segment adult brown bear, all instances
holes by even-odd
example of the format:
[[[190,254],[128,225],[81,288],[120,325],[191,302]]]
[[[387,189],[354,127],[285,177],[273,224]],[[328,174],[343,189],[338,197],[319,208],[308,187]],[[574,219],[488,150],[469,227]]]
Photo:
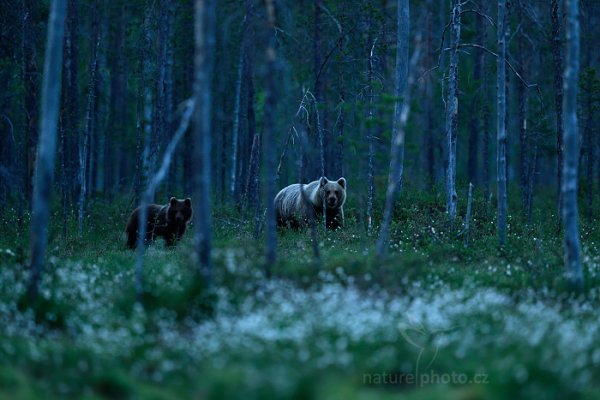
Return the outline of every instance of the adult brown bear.
[[[173,246],[176,240],[180,240],[186,229],[187,225],[192,217],[192,208],[191,199],[179,200],[174,197],[171,197],[168,204],[164,205],[151,204],[147,206],[146,242],[151,242],[156,237],[164,237],[167,246]],[[132,249],[136,247],[139,224],[139,214],[141,211],[141,207],[137,207],[131,214],[128,220],[126,228],[127,236],[127,246]]]
[[[323,199],[325,199],[326,209],[326,224],[328,228],[333,229],[343,226],[344,222],[344,216],[343,207],[346,197],[346,181],[343,177],[335,181],[328,180],[325,176],[320,179],[306,184],[292,184],[282,189],[275,197],[274,202],[278,226],[289,226],[295,229],[305,225],[310,217],[311,207],[317,217],[323,214]],[[301,192],[304,191],[304,199]]]

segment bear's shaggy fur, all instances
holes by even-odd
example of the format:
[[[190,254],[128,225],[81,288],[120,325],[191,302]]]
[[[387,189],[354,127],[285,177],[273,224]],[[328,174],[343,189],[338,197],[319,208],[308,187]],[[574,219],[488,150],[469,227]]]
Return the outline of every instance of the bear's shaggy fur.
[[[145,238],[147,243],[153,241],[155,237],[164,237],[167,246],[173,246],[176,240],[180,240],[186,229],[188,223],[192,217],[192,208],[191,199],[179,200],[174,197],[171,197],[168,204],[164,205],[151,204],[147,206],[147,221]],[[139,222],[139,214],[141,211],[141,207],[137,207],[131,214],[128,220],[126,228],[127,238],[127,246],[132,249],[136,247],[138,234]]]
[[[274,205],[276,212],[277,222],[279,227],[288,226],[296,229],[301,226],[305,226],[310,217],[311,207],[317,217],[323,214],[323,200],[325,197],[326,209],[326,224],[328,228],[333,229],[343,226],[344,222],[344,216],[343,207],[346,197],[346,181],[343,177],[335,181],[330,181],[325,176],[320,179],[307,184],[292,184],[282,189],[276,196],[274,200]],[[303,198],[302,191],[305,193]]]

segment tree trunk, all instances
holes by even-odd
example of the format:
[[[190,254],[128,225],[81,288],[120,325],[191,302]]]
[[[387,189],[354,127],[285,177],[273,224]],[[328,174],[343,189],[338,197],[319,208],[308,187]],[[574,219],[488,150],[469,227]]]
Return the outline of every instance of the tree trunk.
[[[88,93],[86,115],[86,127],[79,140],[79,181],[80,187],[78,205],[78,238],[81,239],[83,232],[83,223],[86,194],[88,183],[87,179],[88,155],[88,149],[90,138],[93,133],[94,125],[95,95],[97,63],[97,59],[99,43],[99,38],[98,21],[97,16],[99,11],[97,7],[97,0],[92,11],[94,15],[93,19],[92,36],[92,53],[89,70],[90,78],[88,86]]]
[[[229,190],[231,198],[234,202],[237,202],[236,196],[237,186],[238,147],[239,137],[240,105],[241,101],[242,81],[244,69],[246,45],[246,33],[249,17],[250,19],[250,10],[248,10],[244,18],[242,25],[241,40],[238,63],[237,70],[236,88],[235,95],[233,117],[232,148],[231,155],[231,160],[230,185]]]
[[[247,37],[248,48],[245,53],[246,59],[244,65],[244,80],[246,84],[246,107],[247,135],[249,152],[248,156],[244,197],[242,203],[242,210],[247,206],[256,208],[259,201],[260,193],[258,182],[259,176],[260,154],[260,137],[256,130],[256,124],[254,103],[255,99],[254,78],[254,54],[252,46],[254,42],[254,26],[251,19],[248,28]],[[247,0],[247,7],[253,15],[254,9],[252,5],[252,0]]]
[[[173,26],[174,4],[170,0],[167,5],[167,32],[166,39],[167,43],[166,58],[166,65],[164,87],[165,96],[164,115],[164,128],[166,136],[166,143],[173,133],[174,128],[173,123],[174,93],[173,70],[174,59],[173,48]],[[177,166],[177,156],[174,161],[169,167],[167,183],[167,192],[170,196],[174,193],[176,180]]]
[[[61,148],[60,152],[61,174],[62,217],[62,238],[66,239],[67,235],[68,207],[68,194],[67,190],[68,186],[68,178],[66,168],[66,139],[64,123],[60,122],[59,124],[60,128],[60,144]],[[63,121],[60,118],[59,121]]]
[[[564,157],[562,189],[562,220],[564,227],[565,264],[569,281],[572,287],[577,290],[583,290],[583,279],[578,222],[578,213],[577,198],[579,139],[578,134],[577,105],[580,48],[579,21],[579,9],[578,0],[566,0],[566,11],[567,15],[566,30],[567,42],[566,63],[564,73],[564,92],[563,107],[565,114],[563,129]]]
[[[482,81],[481,99],[482,107],[482,122],[483,138],[482,142],[483,184],[484,200],[487,204],[490,198],[490,161],[491,157],[490,152],[490,113],[488,100],[489,79],[488,69],[486,63],[486,52],[482,51],[480,54],[481,58],[481,63],[482,73],[481,71]],[[487,29],[484,28],[482,34],[482,44],[487,43]],[[487,13],[487,3],[483,1],[481,10],[483,14]]]
[[[36,23],[38,2],[34,0],[23,0],[22,31],[23,29],[22,46],[22,77],[24,94],[25,132],[25,159],[23,173],[24,193],[24,197],[27,204],[31,204],[32,188],[32,181],[35,165],[35,159],[38,136],[38,76],[36,58],[36,46],[37,30]]]
[[[408,117],[410,102],[408,83],[409,54],[409,30],[410,16],[408,0],[397,0],[397,32],[396,41],[397,49],[395,75],[396,97],[391,148],[391,157],[383,220],[377,246],[377,255],[384,254],[387,246],[389,226],[391,222],[395,200],[396,193],[402,186],[403,163],[404,159],[405,128]],[[416,48],[414,54],[419,54]]]
[[[110,114],[106,136],[106,142],[104,159],[105,179],[105,186],[109,193],[111,198],[119,182],[118,133],[124,131],[125,125],[125,120],[126,102],[124,92],[126,88],[125,69],[125,61],[126,57],[123,51],[125,47],[125,34],[126,22],[125,15],[126,7],[122,5],[111,7],[111,11],[110,20],[113,24],[114,33],[111,36],[111,40],[109,56],[110,80]],[[144,15],[142,26],[143,35],[148,33],[148,15]],[[150,6],[146,6],[148,10]],[[149,10],[145,13],[149,14]]]
[[[473,184],[469,183],[467,206],[467,207],[465,219],[464,236],[465,234],[464,243],[464,248],[468,248],[469,239],[470,235],[470,222],[471,218],[472,200],[472,196]]]
[[[481,128],[480,119],[480,113],[479,109],[482,102],[483,94],[483,89],[481,85],[482,72],[484,60],[484,50],[477,49],[475,53],[474,68],[474,79],[478,87],[473,97],[472,110],[472,114],[469,123],[469,127],[467,175],[470,182],[479,183],[479,178],[479,132]],[[484,32],[486,28],[484,18],[476,16],[476,31],[475,33],[477,45],[485,46],[484,37]]]
[[[167,52],[168,42],[170,27],[170,19],[169,14],[170,4],[170,0],[159,0],[159,47],[155,77],[155,99],[152,120],[152,136],[150,153],[151,165],[155,166],[162,149],[167,141],[167,133],[165,129],[166,90]]]
[[[367,62],[368,67],[367,74],[368,99],[367,132],[368,153],[367,174],[368,184],[367,207],[366,211],[367,219],[367,230],[369,237],[372,233],[373,225],[372,216],[374,189],[374,168],[373,161],[374,157],[373,128],[374,123],[373,114],[373,61],[376,39],[372,40],[372,16],[370,11],[369,18],[369,38],[370,50]]]
[[[41,139],[38,143],[38,160],[36,167],[33,200],[33,210],[31,226],[31,246],[30,279],[28,290],[28,294],[31,299],[35,299],[38,293],[39,283],[43,269],[48,236],[48,227],[50,198],[55,165],[56,141],[56,134],[60,101],[62,59],[64,26],[66,10],[66,0],[54,0],[51,5],[48,27],[41,102],[41,114],[40,125]]]
[[[557,169],[558,195],[559,225],[562,215],[561,211],[562,207],[562,192],[561,185],[562,183],[563,161],[563,78],[562,74],[563,70],[562,64],[563,64],[561,49],[560,26],[559,7],[558,0],[551,0],[551,16],[552,40],[551,45],[552,49],[554,72],[555,105],[556,111],[557,147],[557,154],[558,160]]]
[[[435,183],[435,148],[436,144],[435,133],[434,110],[434,87],[433,76],[429,75],[424,77],[425,81],[425,106],[426,132],[425,137],[426,169],[428,178],[427,181],[427,188],[432,191]],[[427,25],[425,30],[426,42],[425,61],[426,65],[431,65],[433,59],[432,54],[434,53],[433,34],[433,14],[427,14]],[[428,0],[427,5],[429,9],[433,9],[433,0]]]
[[[265,2],[269,33],[269,37],[266,52],[267,70],[265,86],[266,92],[264,123],[264,138],[263,143],[265,151],[265,164],[266,186],[265,194],[266,212],[266,233],[265,237],[266,245],[266,275],[270,277],[271,269],[276,262],[277,256],[276,214],[275,213],[274,205],[276,178],[276,161],[274,152],[275,134],[275,117],[277,105],[277,95],[276,90],[277,86],[275,81],[278,77],[278,67],[277,62],[275,29],[276,29],[275,5],[273,0],[266,0]]]
[[[451,43],[451,50],[449,72],[449,84],[448,95],[446,105],[447,108],[446,115],[447,146],[448,150],[448,163],[446,177],[447,205],[447,211],[450,221],[455,221],[457,204],[456,181],[456,149],[458,125],[458,64],[459,60],[458,55],[458,47],[460,42],[461,24],[461,0],[452,0]]]
[[[66,34],[65,39],[65,64],[64,68],[65,82],[64,92],[65,104],[65,139],[62,144],[65,158],[66,188],[68,195],[66,200],[70,204],[75,198],[78,180],[77,175],[78,161],[76,153],[80,131],[78,68],[79,56],[78,45],[79,31],[78,2],[74,0],[69,0],[67,6]]]
[[[195,39],[196,47],[194,60],[195,62],[194,95],[196,111],[194,115],[194,143],[195,147],[193,157],[195,171],[194,176],[194,196],[197,206],[194,214],[195,242],[195,251],[202,275],[209,286],[212,281],[211,243],[210,183],[211,179],[211,142],[212,116],[211,112],[212,98],[212,76],[215,41],[215,0],[195,0]]]
[[[507,215],[507,194],[506,171],[506,99],[506,40],[504,24],[505,22],[505,12],[506,0],[499,0],[498,5],[498,48],[497,71],[497,143],[497,200],[498,216],[497,227],[499,243],[503,247],[506,243]]]
[[[315,123],[317,126],[317,140],[316,144],[319,149],[319,164],[314,163],[312,167],[318,167],[313,169],[315,175],[325,176],[326,148],[325,127],[324,125],[326,112],[325,111],[326,104],[324,86],[325,88],[323,62],[323,39],[322,28],[323,0],[314,0],[314,21],[313,44],[313,71],[315,79],[314,86],[315,107],[316,111],[315,115],[317,119]],[[318,121],[320,115],[324,117]]]
[[[592,222],[592,210],[593,188],[593,170],[595,162],[595,155],[592,131],[592,127],[594,95],[594,76],[589,69],[585,73],[586,81],[585,86],[587,90],[584,104],[586,116],[584,135],[586,143],[586,183],[587,189],[586,193],[587,209],[587,218],[588,222]]]
[[[531,198],[528,191],[531,186],[529,183],[531,165],[531,158],[530,139],[528,136],[528,126],[527,116],[528,102],[527,89],[522,82],[517,82],[517,94],[519,109],[519,122],[520,162],[520,183],[523,217],[527,218],[528,211],[530,207],[528,202]],[[524,42],[524,33],[519,31],[518,44],[518,59],[520,67],[520,74],[527,77],[527,63],[526,50]],[[523,28],[524,22],[523,5],[519,3],[518,10],[519,22]]]

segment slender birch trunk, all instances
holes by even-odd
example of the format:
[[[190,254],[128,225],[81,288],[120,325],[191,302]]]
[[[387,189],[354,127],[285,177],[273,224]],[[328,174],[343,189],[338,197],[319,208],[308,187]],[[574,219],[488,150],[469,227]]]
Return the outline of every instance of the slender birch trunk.
[[[409,55],[409,35],[410,13],[408,0],[397,0],[397,32],[396,39],[397,49],[395,75],[396,97],[391,148],[391,157],[383,220],[379,237],[377,243],[377,254],[381,255],[385,253],[387,247],[389,228],[392,217],[396,193],[401,189],[402,181],[404,154],[405,130],[410,104],[408,83]],[[417,47],[415,54],[419,51]]]
[[[520,160],[520,185],[523,216],[527,221],[528,211],[530,207],[529,202],[531,198],[528,191],[531,186],[529,183],[531,166],[531,154],[527,115],[528,107],[528,98],[525,85],[521,82],[517,82],[517,95],[519,107],[519,122]],[[525,77],[527,73],[527,56],[523,37],[524,33],[520,31],[518,39],[518,58],[520,66],[520,74]],[[524,24],[523,5],[519,3],[518,9],[519,23]]]
[[[42,89],[40,128],[41,137],[38,143],[38,158],[36,166],[33,200],[33,210],[31,226],[31,246],[30,279],[28,289],[28,294],[31,299],[35,299],[38,293],[40,280],[43,270],[48,237],[48,227],[50,198],[55,165],[56,139],[58,116],[60,105],[61,73],[63,54],[63,40],[66,6],[66,0],[54,0],[51,4],[49,19]]]
[[[248,24],[248,20],[250,17],[249,12],[247,12],[242,23],[242,30],[241,34],[242,38],[240,46],[237,73],[235,98],[234,102],[233,121],[232,140],[231,161],[230,184],[229,191],[232,200],[236,201],[237,179],[237,169],[238,163],[237,159],[238,153],[240,110],[242,84],[245,60],[246,44],[246,32]]]
[[[275,29],[276,29],[275,5],[273,0],[265,0],[266,13],[269,31],[269,38],[266,51],[267,73],[265,88],[266,88],[266,97],[264,123],[264,136],[263,145],[265,145],[265,164],[266,186],[265,194],[266,212],[266,233],[265,237],[266,245],[266,270],[267,276],[270,276],[271,270],[277,259],[277,251],[276,218],[274,205],[276,177],[276,163],[274,151],[275,127],[275,116],[277,104],[277,97],[275,80],[278,69],[277,62]]]
[[[506,0],[499,0],[498,5],[498,23],[497,21],[498,33],[497,84],[497,180],[497,209],[498,215],[497,228],[499,244],[503,247],[506,243],[507,215],[507,195],[506,172],[506,100],[506,40],[504,24],[505,18]]]
[[[469,183],[467,206],[467,207],[465,219],[465,230],[464,247],[467,248],[468,246],[470,234],[470,222],[471,218],[472,200],[472,196],[473,184]]]
[[[195,251],[202,275],[209,286],[212,282],[211,241],[210,183],[211,179],[211,138],[212,120],[211,116],[212,96],[212,77],[215,40],[215,0],[195,0],[195,74],[193,90],[196,110],[194,114],[194,152],[193,159],[195,167],[195,177],[194,197],[199,205],[194,215],[195,241]]]
[[[587,92],[585,98],[585,105],[586,121],[584,130],[584,134],[586,145],[586,151],[587,155],[586,160],[586,183],[587,189],[586,194],[587,212],[586,214],[588,223],[592,221],[593,178],[593,170],[595,163],[595,154],[592,130],[593,108],[594,100],[593,96],[594,86],[594,76],[589,69],[585,73],[585,87]]]
[[[25,137],[25,147],[23,167],[23,196],[28,207],[31,206],[33,186],[33,177],[35,164],[36,150],[39,134],[38,130],[39,126],[38,111],[38,70],[36,58],[36,23],[35,18],[38,17],[38,1],[22,0],[22,69],[21,73],[22,75],[24,103]]]
[[[303,182],[304,180],[302,164],[302,160],[306,152],[308,143],[305,124],[303,122],[298,133],[298,140],[300,144],[300,150],[297,156],[298,182],[301,184],[300,188],[302,201],[306,204],[309,211],[309,224],[313,254],[317,263],[321,262],[316,222],[316,214],[314,208],[309,202],[308,196],[306,194]]]
[[[458,53],[458,47],[460,42],[461,26],[461,0],[452,0],[451,7],[452,7],[451,28],[451,50],[449,70],[449,84],[448,95],[446,103],[446,127],[447,135],[448,163],[446,177],[447,212],[450,221],[455,221],[457,205],[456,180],[456,149],[458,125],[458,64],[459,60]]]
[[[562,212],[562,192],[563,154],[563,84],[563,62],[561,50],[560,23],[558,0],[551,0],[551,17],[552,39],[551,44],[553,60],[554,74],[555,105],[556,111],[557,147],[557,157],[558,161],[557,168],[557,180],[558,190],[557,190],[559,218],[559,225],[561,224]]]
[[[566,8],[567,18],[566,27],[567,47],[563,86],[564,90],[563,106],[565,117],[563,123],[564,160],[562,178],[562,220],[564,228],[565,263],[569,282],[574,289],[579,290],[583,289],[583,278],[578,221],[577,189],[578,177],[579,134],[578,130],[577,107],[578,83],[580,48],[579,19],[579,7],[578,0],[566,0]]]
[[[79,180],[80,186],[78,206],[78,238],[81,239],[83,232],[83,222],[87,187],[88,183],[87,178],[88,156],[89,149],[88,149],[90,137],[92,133],[94,126],[95,94],[98,49],[99,45],[98,26],[98,22],[95,15],[93,25],[92,58],[90,64],[90,80],[88,86],[88,93],[86,115],[86,126],[84,131],[80,138],[79,147]],[[94,13],[99,12],[95,6]]]
[[[482,70],[481,74],[482,78],[482,124],[483,134],[482,147],[483,177],[483,184],[484,200],[487,205],[490,198],[490,162],[491,158],[490,153],[490,115],[488,90],[490,86],[488,69],[486,63],[487,58],[485,51],[481,51],[481,64]],[[482,44],[487,43],[487,29],[484,27],[482,34]],[[487,13],[487,2],[482,2],[482,13]]]
[[[368,152],[368,159],[367,172],[368,184],[367,207],[366,211],[367,217],[367,230],[369,237],[372,233],[373,225],[372,216],[374,189],[374,168],[373,164],[374,154],[373,131],[373,61],[376,38],[371,42],[371,46],[368,58],[367,84],[369,93],[368,98],[367,132]],[[369,32],[371,32],[371,21],[372,17],[370,15],[369,20]],[[369,37],[371,37],[371,33],[369,33]]]

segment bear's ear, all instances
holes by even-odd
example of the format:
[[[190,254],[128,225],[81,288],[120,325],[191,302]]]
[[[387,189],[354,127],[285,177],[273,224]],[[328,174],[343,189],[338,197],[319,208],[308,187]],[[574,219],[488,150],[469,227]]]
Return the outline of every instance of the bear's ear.
[[[175,197],[171,197],[169,201],[169,203],[172,207],[173,206],[177,203],[177,199]]]
[[[323,187],[327,184],[328,180],[326,177],[321,177],[320,180],[320,186]]]
[[[346,179],[342,177],[338,179],[337,182],[342,188],[346,189]]]
[[[186,198],[184,201],[184,202],[187,207],[191,207],[191,198]]]

